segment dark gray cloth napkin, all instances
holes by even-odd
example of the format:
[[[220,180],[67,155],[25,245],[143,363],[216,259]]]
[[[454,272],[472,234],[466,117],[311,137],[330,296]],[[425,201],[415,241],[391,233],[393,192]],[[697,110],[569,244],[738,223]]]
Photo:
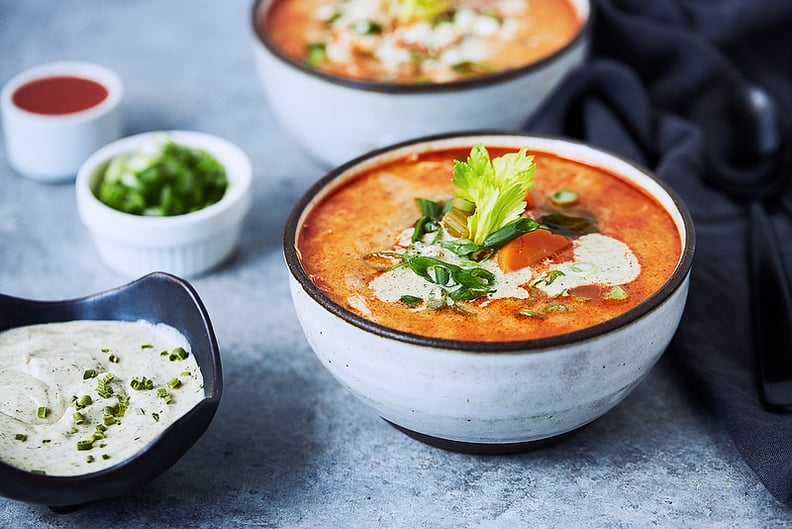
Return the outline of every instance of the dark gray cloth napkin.
[[[687,309],[669,352],[682,372],[722,418],[739,452],[776,499],[792,508],[792,414],[770,412],[763,408],[755,366],[747,250],[747,217],[745,205],[706,185],[701,131],[688,116],[691,103],[714,89],[747,80],[762,86],[778,101],[786,131],[792,123],[792,2],[775,0],[595,0],[595,22],[590,62],[571,76],[526,126],[527,130],[576,137],[640,162],[673,187],[687,204],[696,223],[697,245]],[[788,271],[792,271],[792,216],[771,204],[770,208]]]

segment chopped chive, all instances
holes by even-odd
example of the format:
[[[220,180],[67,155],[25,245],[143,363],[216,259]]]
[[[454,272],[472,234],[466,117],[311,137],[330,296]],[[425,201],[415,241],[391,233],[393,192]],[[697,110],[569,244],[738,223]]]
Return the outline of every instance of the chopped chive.
[[[182,384],[181,380],[177,378],[174,377],[165,384],[171,389],[175,389],[181,386]]]
[[[95,441],[91,439],[89,440],[81,440],[77,442],[77,450],[81,451],[90,450],[93,446],[93,442]]]
[[[97,371],[93,369],[89,369],[84,371],[83,376],[83,380],[94,378],[98,375]]]
[[[115,354],[110,354],[108,358],[108,360],[112,363],[118,363],[120,362],[120,358]]]
[[[106,425],[112,425],[116,423],[116,418],[112,415],[105,415],[103,418],[103,423]]]
[[[77,409],[81,409],[93,403],[92,399],[89,394],[88,396],[87,394],[81,397],[75,402],[75,406]]]
[[[172,361],[183,360],[187,358],[189,354],[185,349],[181,347],[177,347],[170,353],[169,358]]]
[[[112,374],[108,373],[98,379],[97,386],[97,394],[104,398],[108,398],[114,393],[113,389],[109,384],[114,378]]]
[[[192,376],[191,372],[187,371],[185,371],[181,373],[181,376],[189,377]]]
[[[159,414],[155,413],[152,413],[151,415],[155,422],[159,422],[160,419]]]
[[[30,473],[41,475],[46,475],[46,473],[44,470],[38,469],[32,469],[31,468]]]
[[[86,420],[85,416],[82,413],[78,412],[74,412],[73,415],[73,420],[75,424],[84,424]]]
[[[130,381],[130,385],[133,389],[138,390],[149,390],[153,389],[154,385],[152,380],[144,376],[139,379],[136,377]]]
[[[86,458],[86,463],[93,463],[95,460],[94,456],[92,455],[88,455]]]
[[[27,440],[27,434],[17,433],[14,438],[19,441],[23,442]]]
[[[103,460],[106,460],[110,458],[110,455],[108,454],[102,454],[101,456]]]
[[[564,304],[560,303],[556,303],[548,305],[544,308],[545,312],[557,311],[560,312],[568,312],[569,310],[568,306]]]
[[[141,347],[141,349],[146,349],[153,348],[153,345],[151,344],[142,344]]]
[[[169,354],[170,353],[166,350],[164,350],[160,352],[160,356],[168,356]]]
[[[45,406],[42,406],[37,408],[37,418],[42,419],[44,419],[48,417],[49,413],[49,408]]]
[[[103,348],[102,347],[101,352],[106,353],[110,352],[109,351],[109,348]]]
[[[43,444],[47,444],[51,442],[51,440],[49,439],[44,439],[40,442]]]
[[[168,404],[172,402],[173,398],[171,394],[169,394],[165,388],[158,388],[157,393],[158,397],[162,399]]]

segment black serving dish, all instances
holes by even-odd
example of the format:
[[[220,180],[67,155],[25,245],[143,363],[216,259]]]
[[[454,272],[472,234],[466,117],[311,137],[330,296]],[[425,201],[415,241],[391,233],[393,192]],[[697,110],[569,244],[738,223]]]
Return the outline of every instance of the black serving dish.
[[[144,320],[154,323],[165,323],[181,331],[189,342],[204,379],[205,399],[163,432],[158,438],[136,455],[116,465],[97,472],[75,476],[47,476],[27,472],[0,462],[0,495],[17,500],[50,506],[54,511],[67,511],[84,504],[125,494],[151,480],[172,466],[203,434],[213,418],[221,398],[223,384],[220,354],[215,335],[205,307],[192,286],[178,277],[160,272],[155,272],[115,289],[77,299],[61,301],[33,301],[0,294],[0,331],[32,324],[78,320],[116,320],[131,321]]]

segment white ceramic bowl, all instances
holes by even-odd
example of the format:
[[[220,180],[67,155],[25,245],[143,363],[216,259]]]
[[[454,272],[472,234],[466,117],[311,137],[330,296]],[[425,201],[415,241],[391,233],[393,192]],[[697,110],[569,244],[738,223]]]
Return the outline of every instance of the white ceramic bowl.
[[[162,132],[145,133],[121,139],[102,148],[87,159],[80,169],[76,181],[77,204],[81,219],[91,232],[100,255],[109,267],[124,276],[135,277],[154,271],[162,271],[185,277],[197,275],[215,267],[231,254],[239,238],[242,222],[252,203],[252,169],[248,157],[236,146],[221,138],[203,133],[187,131],[168,131],[169,138],[177,143],[208,151],[226,168],[228,188],[220,201],[201,210],[187,214],[164,217],[147,217],[125,213],[107,206],[96,197],[95,192],[102,170],[113,156],[137,151],[141,144],[151,141],[151,136]]]
[[[123,93],[123,86],[119,77],[107,68],[96,64],[81,62],[57,62],[34,67],[19,73],[6,83],[0,95],[0,104],[6,148],[9,163],[14,170],[25,177],[42,182],[59,182],[73,179],[83,161],[98,148],[121,137],[121,118],[120,105]],[[22,87],[31,82],[52,77],[75,77],[95,82],[106,89],[108,95],[99,103],[83,110],[58,114],[45,114],[33,112],[20,107],[14,101],[14,95]]]
[[[521,450],[534,443],[564,435],[600,417],[627,396],[649,372],[667,346],[676,329],[686,301],[695,237],[690,215],[675,193],[639,166],[601,150],[566,139],[507,133],[472,134],[468,135],[439,136],[380,150],[352,161],[328,174],[303,196],[294,209],[285,228],[284,247],[294,305],[306,337],[317,357],[338,381],[387,420],[412,435],[430,443],[457,450],[493,452]],[[308,212],[327,195],[364,169],[418,151],[452,148],[468,148],[479,143],[516,149],[522,146],[611,170],[650,194],[669,212],[682,240],[682,254],[671,277],[655,294],[628,312],[596,326],[554,337],[514,342],[470,342],[428,338],[390,329],[362,318],[330,300],[307,276],[295,246],[300,228]]]
[[[583,62],[590,38],[590,0],[574,0],[573,4],[584,23],[579,35],[566,46],[548,58],[515,70],[482,78],[441,84],[419,84],[409,85],[354,81],[325,74],[288,59],[270,44],[258,21],[274,0],[255,0],[252,12],[253,28],[255,33],[254,52],[259,76],[273,112],[288,131],[305,150],[330,168],[376,148],[424,135],[485,128],[519,129],[570,71]]]

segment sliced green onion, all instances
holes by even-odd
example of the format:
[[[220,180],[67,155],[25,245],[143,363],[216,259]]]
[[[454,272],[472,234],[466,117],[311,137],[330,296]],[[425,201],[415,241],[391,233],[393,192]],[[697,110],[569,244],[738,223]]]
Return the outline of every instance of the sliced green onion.
[[[174,389],[175,389],[181,386],[182,384],[181,380],[177,378],[173,378],[166,383],[166,384],[169,388]]]
[[[18,433],[14,436],[15,440],[22,442],[24,442],[27,440],[27,436],[26,434]]]
[[[86,463],[88,463],[89,464],[94,462],[95,460],[94,456],[92,455],[88,455],[86,458]]]
[[[360,35],[366,35],[379,34],[382,30],[382,26],[374,21],[366,19],[367,20],[358,20],[354,23],[352,25],[351,29],[356,33]]]
[[[484,248],[497,249],[514,239],[520,236],[534,231],[539,228],[539,223],[532,218],[523,217],[499,229],[487,236],[483,243]]]
[[[545,319],[547,318],[546,314],[539,313],[529,309],[521,309],[517,311],[520,315],[535,319]]]
[[[591,218],[566,215],[562,213],[556,212],[541,217],[541,224],[548,228],[551,232],[563,235],[581,235],[598,231],[597,230],[596,222]]]
[[[551,285],[555,280],[557,278],[561,276],[565,276],[565,272],[555,269],[557,270],[552,270],[543,278],[539,279],[533,283],[533,286],[537,286],[541,283],[543,283],[547,286]]]
[[[423,302],[423,299],[420,297],[409,295],[404,295],[399,299],[402,303],[411,308],[415,307],[419,305]]]
[[[37,418],[42,419],[44,419],[48,417],[49,413],[49,408],[45,406],[42,406],[37,408]]]
[[[322,66],[326,60],[326,44],[315,42],[306,44],[306,63],[310,66],[316,68]]]
[[[596,267],[593,263],[587,262],[575,262],[570,266],[570,270],[578,274],[583,275],[587,274],[594,270]]]
[[[85,416],[82,413],[78,412],[74,412],[72,415],[74,423],[79,425],[80,424],[84,424],[86,420]]]
[[[92,440],[81,440],[77,442],[77,450],[82,451],[88,450],[92,449],[94,440],[90,439]]]
[[[610,300],[624,300],[628,298],[627,293],[621,286],[617,285],[612,287],[609,292],[605,294],[604,298]]]
[[[574,204],[578,201],[578,197],[577,193],[571,190],[567,189],[563,189],[555,192],[550,195],[551,201],[557,205],[564,207],[570,206]]]
[[[84,371],[83,376],[83,380],[86,380],[91,378],[95,378],[98,374],[96,370],[93,369],[89,369]]]
[[[151,415],[155,422],[159,422],[160,419],[159,414],[155,413],[152,413]]]
[[[108,360],[112,363],[119,363],[120,359],[117,354],[110,354],[108,358]]]
[[[550,312],[554,311],[563,312],[568,312],[570,308],[566,305],[561,303],[555,303],[549,305],[544,308],[545,312]]]

